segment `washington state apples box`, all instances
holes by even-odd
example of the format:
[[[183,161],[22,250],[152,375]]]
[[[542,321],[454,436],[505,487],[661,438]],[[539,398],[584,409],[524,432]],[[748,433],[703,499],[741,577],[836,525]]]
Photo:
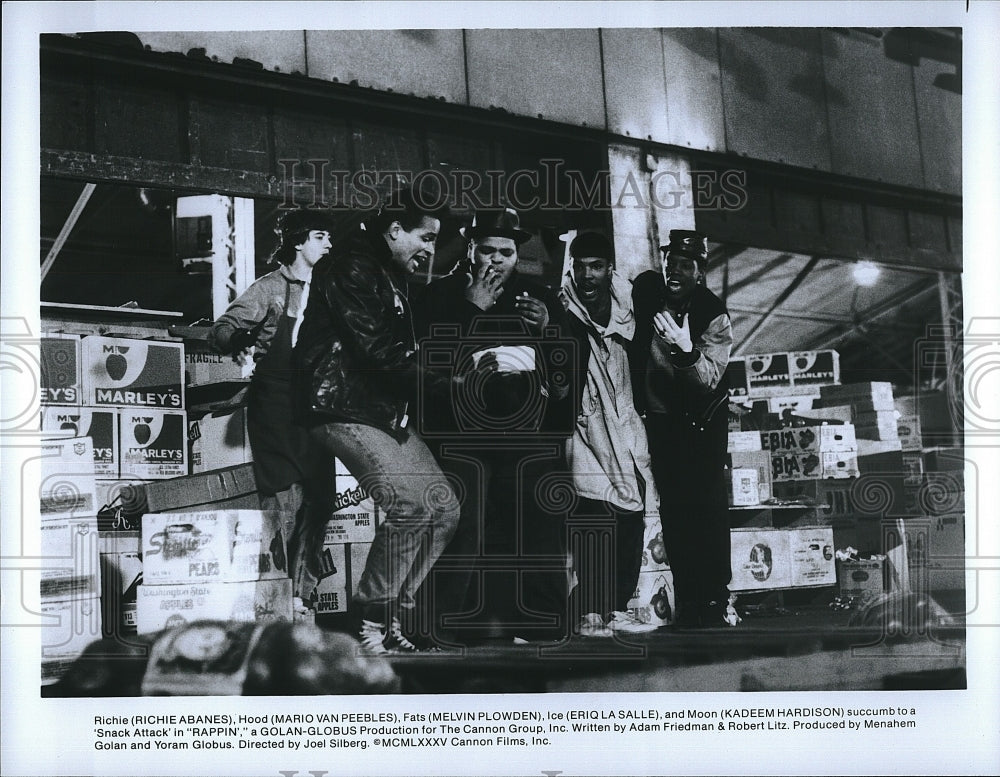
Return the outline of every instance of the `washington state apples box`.
[[[288,577],[288,568],[285,543],[281,528],[280,514],[274,511],[250,510],[229,510],[224,511],[159,514],[146,514],[142,521],[142,549],[144,564],[144,583],[152,585],[198,582],[234,582]]]
[[[321,573],[315,590],[314,599],[316,614],[332,614],[346,612],[350,603],[347,559],[347,546],[343,544],[326,544],[321,552],[320,565]]]
[[[789,394],[792,386],[789,365],[789,353],[774,353],[772,354],[750,355],[745,357],[748,393],[749,397],[761,397],[774,396],[778,394]]]
[[[252,462],[252,455],[246,431],[246,408],[239,408],[233,411],[207,415],[189,421],[187,434],[190,447],[191,472],[195,473]]]
[[[835,585],[836,581],[836,573],[834,556],[833,531],[830,526],[818,526],[788,529],[788,540],[791,569],[791,583],[793,587],[809,587]]]
[[[791,452],[834,451],[847,451],[856,450],[855,430],[851,424],[837,424],[816,426],[792,427],[760,432],[761,449],[775,453]]]
[[[833,349],[823,351],[799,351],[789,353],[788,360],[791,382],[796,389],[809,386],[822,386],[840,383],[840,374],[839,353]]]
[[[871,410],[894,410],[895,408],[891,382],[863,382],[837,385],[822,386],[820,390],[821,397],[819,406],[840,405],[860,403],[871,403]]]
[[[54,440],[44,440],[40,442],[41,472],[39,492],[40,515],[43,520],[87,517],[96,515],[97,505],[93,447],[91,437],[79,437]]]
[[[82,339],[82,372],[83,404],[100,407],[139,407],[180,410],[184,409],[184,346],[179,343],[93,336],[89,336]]]
[[[120,458],[118,413],[112,409],[100,409],[82,406],[74,407],[43,407],[41,411],[41,432],[48,437],[91,437],[93,447],[95,476],[99,478],[117,478],[120,473]]]
[[[886,578],[884,569],[885,563],[885,558],[869,558],[840,560],[836,562],[837,578],[840,595],[853,597],[861,603],[870,601],[885,593]]]
[[[40,402],[44,405],[79,405],[81,401],[81,339],[75,335],[52,333],[43,333],[40,339]]]
[[[773,497],[771,454],[766,451],[758,451],[735,451],[729,454],[730,463],[733,470],[740,468],[751,468],[757,470],[758,503],[766,503]],[[760,435],[756,431],[752,434]]]
[[[102,638],[101,602],[98,596],[84,598],[41,602],[43,626],[40,630],[41,646],[41,685],[49,685],[58,681],[91,642]]]
[[[735,528],[730,530],[732,580],[729,586],[731,591],[750,591],[788,588],[792,586],[792,569],[788,531],[777,529],[751,529]]]
[[[288,577],[237,582],[192,582],[187,584],[141,585],[137,587],[136,617],[137,633],[141,635],[205,619],[262,623],[292,620],[292,582]]]
[[[627,604],[628,611],[638,622],[658,626],[668,625],[672,622],[676,607],[672,574],[669,569],[655,571],[640,571],[637,585],[632,597]]]
[[[658,572],[668,569],[668,564],[665,545],[659,516],[647,516],[645,520],[643,545],[640,568],[640,572]]]
[[[335,488],[334,511],[327,525],[324,540],[326,544],[365,542],[373,542],[377,523],[377,512],[374,502],[368,493],[350,473],[342,462],[338,459],[334,461],[335,473]]]
[[[100,596],[101,584],[99,553],[99,538],[96,517],[42,521],[40,529],[40,553],[44,560],[40,576],[40,595],[42,600],[64,600],[90,598]]]
[[[145,408],[141,409],[124,409],[120,412],[121,476],[133,479],[151,480],[173,478],[186,475],[188,468],[187,445],[187,421],[185,412]]]

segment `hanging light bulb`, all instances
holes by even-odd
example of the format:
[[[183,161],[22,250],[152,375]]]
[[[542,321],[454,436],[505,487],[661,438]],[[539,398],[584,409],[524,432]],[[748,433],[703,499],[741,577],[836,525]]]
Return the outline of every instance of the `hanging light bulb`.
[[[856,263],[853,268],[853,276],[855,281],[859,286],[870,287],[876,283],[881,271],[879,266],[871,261],[864,260]]]

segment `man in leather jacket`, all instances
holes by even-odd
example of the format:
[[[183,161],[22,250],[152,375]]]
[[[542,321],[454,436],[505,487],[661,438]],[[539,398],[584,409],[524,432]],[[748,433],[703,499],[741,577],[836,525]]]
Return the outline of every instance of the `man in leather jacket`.
[[[733,342],[731,322],[724,303],[704,286],[704,266],[707,259],[707,238],[689,230],[671,230],[668,245],[660,247],[664,255],[663,271],[642,272],[633,283],[633,300],[637,326],[630,357],[636,405],[645,415],[653,475],[660,499],[660,513],[667,555],[673,577],[677,609],[676,626],[723,626],[726,622],[731,574],[730,543],[725,475],[727,440],[726,386],[723,379]]]
[[[309,302],[294,355],[301,372],[300,403],[313,436],[329,454],[338,457],[378,505],[382,516],[351,606],[361,621],[361,644],[370,653],[415,649],[405,634],[416,617],[414,593],[454,533],[459,513],[458,500],[427,447],[413,427],[419,380],[432,390],[447,390],[453,375],[421,375],[407,292],[407,278],[433,258],[440,225],[440,213],[423,206],[418,195],[406,190],[353,233],[344,249],[335,250],[315,268]]]
[[[527,641],[559,639],[567,635],[566,508],[558,496],[570,490],[565,461],[565,439],[572,433],[577,397],[570,389],[576,348],[569,340],[568,318],[556,292],[517,272],[518,250],[530,237],[512,209],[480,209],[463,235],[469,240],[467,257],[447,276],[429,284],[415,301],[415,320],[425,358],[449,359],[456,365],[479,357],[478,392],[443,403],[429,397],[422,407],[425,438],[434,449],[443,468],[461,482],[464,493],[462,517],[456,537],[424,587],[438,635],[457,642],[501,636]]]

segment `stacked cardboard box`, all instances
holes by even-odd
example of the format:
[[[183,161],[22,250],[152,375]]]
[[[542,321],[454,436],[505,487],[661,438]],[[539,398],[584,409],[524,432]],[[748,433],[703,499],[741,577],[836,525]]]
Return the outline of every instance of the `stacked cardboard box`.
[[[854,428],[850,425],[821,425],[823,426],[793,427],[761,432],[761,448],[770,453],[772,482],[778,481],[857,477],[857,445],[854,434]]]
[[[729,587],[733,591],[753,591],[826,586],[834,584],[836,579],[834,563],[833,532],[829,526],[815,526],[789,529],[741,528],[731,530],[731,549],[732,581]]]
[[[89,437],[42,441],[41,448],[40,517],[40,551],[44,561],[40,576],[41,613],[45,618],[42,631],[41,682],[46,685],[57,681],[88,644],[102,636],[100,596],[101,578],[99,561],[93,445]]]
[[[377,510],[370,496],[338,459],[335,463],[335,511],[327,524],[321,560],[321,577],[314,592],[309,596],[317,615],[334,615],[346,613],[363,571],[377,526]]]
[[[284,538],[279,514],[260,510],[223,510],[206,512],[170,513],[147,513],[142,520],[143,583],[137,587],[137,632],[143,634],[203,619],[265,622],[292,619],[292,593]]]

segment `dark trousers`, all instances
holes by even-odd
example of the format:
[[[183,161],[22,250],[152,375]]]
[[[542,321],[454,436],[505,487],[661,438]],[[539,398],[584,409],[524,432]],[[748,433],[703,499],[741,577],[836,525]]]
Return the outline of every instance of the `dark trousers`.
[[[660,516],[667,555],[673,578],[679,622],[696,623],[709,608],[711,601],[724,606],[728,598],[728,585],[731,579],[731,555],[725,471],[727,428],[725,413],[720,413],[702,429],[692,424],[688,417],[649,413],[646,421],[652,472],[660,498]]]
[[[606,502],[579,496],[569,521],[569,543],[578,583],[570,595],[570,615],[575,623],[586,613],[597,613],[606,619],[613,611],[624,611],[636,588],[641,562],[644,531],[644,510],[626,511]]]
[[[463,644],[489,637],[514,635],[532,639],[559,638],[567,633],[566,517],[571,487],[561,441],[504,447],[503,442],[479,443],[468,440],[432,443],[437,459],[453,484],[462,506],[457,532],[426,580],[418,601],[430,616],[427,620],[433,640],[445,644]]]

